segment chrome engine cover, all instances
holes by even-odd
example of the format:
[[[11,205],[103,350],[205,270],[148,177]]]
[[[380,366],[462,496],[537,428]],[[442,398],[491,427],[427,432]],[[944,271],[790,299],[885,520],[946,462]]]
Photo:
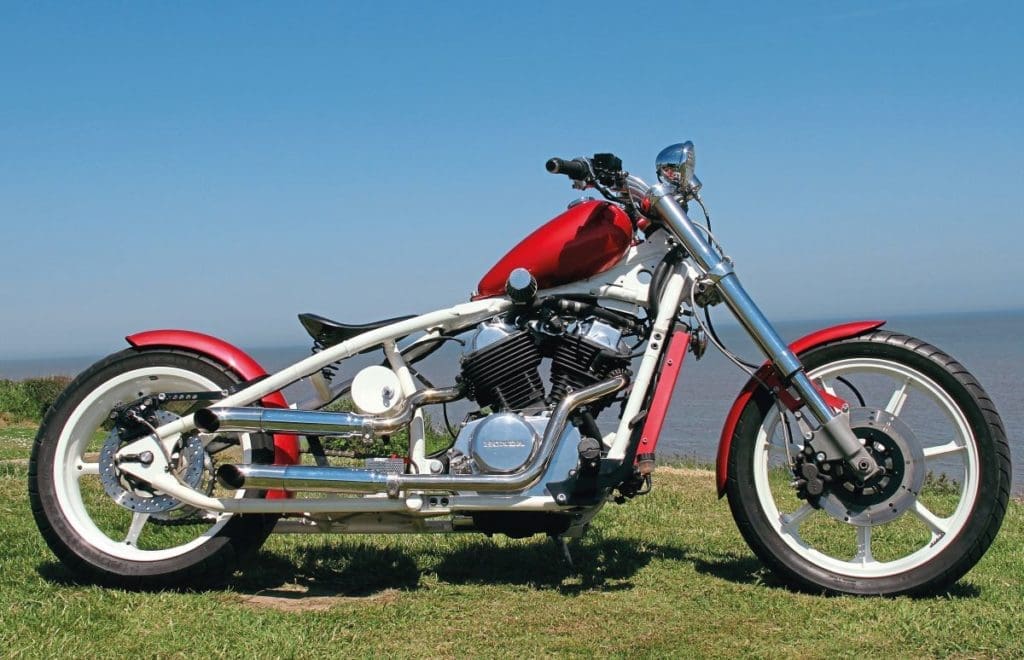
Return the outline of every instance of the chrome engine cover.
[[[500,318],[495,318],[479,324],[470,339],[468,345],[463,352],[464,357],[483,349],[521,331],[521,330],[514,325],[507,322]]]
[[[516,472],[529,462],[538,448],[540,437],[529,422],[520,415],[509,412],[491,414],[474,427],[468,446],[468,454],[474,461],[479,469],[484,473],[505,474]]]
[[[622,336],[622,331],[618,328],[605,322],[595,318],[591,318],[580,325],[579,332],[580,335],[606,348],[627,356],[631,353]]]
[[[536,415],[527,416],[507,412],[493,414],[466,424],[461,430],[449,454],[451,458],[451,470],[453,474],[483,474],[492,473],[491,469],[485,466],[498,463],[497,467],[515,472],[531,459],[538,448],[549,420],[548,416]],[[578,445],[581,438],[579,431],[573,425],[568,425],[555,450],[544,476],[535,484],[520,494],[531,496],[551,495],[546,488],[547,483],[564,481],[578,465]],[[488,440],[503,444],[503,435],[491,431],[519,429],[515,433],[525,435],[524,425],[531,429],[532,442],[527,454],[512,452],[523,452],[524,448],[498,447],[484,447]],[[515,417],[521,425],[511,423],[506,419],[495,424],[493,419]],[[508,465],[519,460],[517,456],[526,456],[509,470]],[[484,465],[480,461],[480,453],[483,453]],[[510,450],[504,455],[503,450]]]

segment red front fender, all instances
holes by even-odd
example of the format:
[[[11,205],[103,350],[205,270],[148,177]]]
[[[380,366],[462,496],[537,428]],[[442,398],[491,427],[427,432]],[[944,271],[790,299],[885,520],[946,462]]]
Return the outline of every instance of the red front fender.
[[[716,463],[716,483],[719,497],[724,496],[728,477],[728,459],[733,435],[740,416],[744,408],[761,384],[752,377],[743,388],[729,411],[721,434]],[[816,331],[797,340],[790,344],[790,349],[798,356],[810,350],[826,344],[864,334],[883,325],[886,321],[862,321],[838,325]],[[765,362],[760,369],[766,369],[769,363]]]
[[[251,380],[267,375],[266,370],[250,356],[240,349],[218,338],[192,331],[167,329],[142,332],[127,336],[126,341],[134,347],[167,347],[187,349],[211,358],[227,366],[244,380]],[[291,435],[274,435],[275,451],[275,464],[297,464],[299,460],[299,448],[297,436]],[[274,392],[264,397],[261,402],[264,407],[288,408],[287,402],[280,392]],[[279,496],[276,491],[270,491],[270,497]]]

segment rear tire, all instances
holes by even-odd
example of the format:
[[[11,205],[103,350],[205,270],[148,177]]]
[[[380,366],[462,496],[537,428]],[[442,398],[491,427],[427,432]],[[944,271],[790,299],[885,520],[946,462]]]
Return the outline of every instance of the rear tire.
[[[862,490],[850,479],[835,478],[815,507],[795,495],[791,466],[802,445],[795,419],[787,414],[794,441],[786,443],[774,397],[761,388],[743,410],[734,434],[729,457],[727,492],[732,513],[745,540],[766,565],[795,587],[818,592],[886,595],[931,593],[947,589],[975,565],[993,541],[1004,517],[1010,493],[1010,455],[1003,427],[992,401],[971,374],[948,355],[917,339],[885,331],[877,332],[820,347],[800,356],[812,381],[846,400],[862,420],[883,420],[876,431],[864,421],[857,437],[879,437],[879,456],[889,456],[901,481]]]
[[[100,476],[101,468],[111,472],[98,449],[109,440],[107,417],[116,403],[127,403],[145,395],[167,392],[221,390],[241,381],[230,369],[205,357],[185,351],[170,349],[129,350],[109,356],[86,370],[71,383],[47,413],[35,439],[29,467],[28,485],[32,511],[41,534],[55,554],[78,578],[118,586],[149,589],[206,586],[220,582],[232,573],[239,561],[256,552],[273,529],[276,515],[213,515],[183,507],[162,514],[144,514],[115,503]],[[255,463],[273,463],[273,438],[266,434],[240,434],[236,445],[221,451],[241,454],[241,459]],[[204,449],[202,458],[204,474],[212,470],[214,458]],[[243,496],[260,497],[264,493],[251,491]]]

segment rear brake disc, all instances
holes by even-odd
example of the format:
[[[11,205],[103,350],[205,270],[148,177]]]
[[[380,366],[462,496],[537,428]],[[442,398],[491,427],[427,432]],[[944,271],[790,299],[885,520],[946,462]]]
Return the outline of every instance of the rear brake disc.
[[[116,453],[124,444],[115,427],[108,435],[100,451],[99,466],[99,474],[104,489],[108,496],[119,505],[134,512],[153,514],[158,514],[184,506],[180,500],[150,489],[147,484],[138,481],[121,472],[118,468],[115,459]],[[191,488],[196,489],[202,481],[206,460],[204,446],[198,434],[193,433],[183,437],[184,443],[175,454],[172,469],[178,479]],[[178,416],[166,411],[156,411],[157,420],[161,425],[176,420]]]

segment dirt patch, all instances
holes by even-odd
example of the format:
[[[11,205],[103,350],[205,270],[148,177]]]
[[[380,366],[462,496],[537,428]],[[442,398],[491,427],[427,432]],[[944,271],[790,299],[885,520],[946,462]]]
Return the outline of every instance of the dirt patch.
[[[312,590],[300,585],[286,585],[276,589],[260,591],[254,594],[242,595],[241,602],[250,607],[261,609],[269,609],[285,612],[299,612],[326,611],[337,605],[345,603],[369,603],[390,604],[397,600],[399,593],[397,589],[387,589],[368,596],[360,597],[345,596]]]

